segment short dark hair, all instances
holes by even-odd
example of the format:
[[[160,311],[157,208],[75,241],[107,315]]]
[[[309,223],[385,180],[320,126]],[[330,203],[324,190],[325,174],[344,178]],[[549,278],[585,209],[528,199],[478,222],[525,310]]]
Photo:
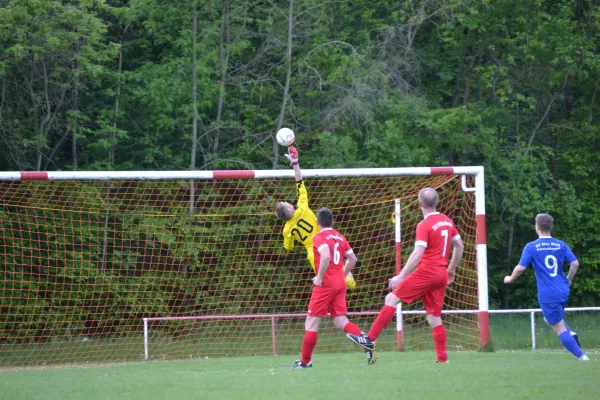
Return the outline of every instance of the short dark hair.
[[[323,207],[318,210],[316,215],[318,224],[322,227],[327,228],[331,228],[333,225],[333,215],[332,211],[327,208]]]
[[[436,190],[431,188],[423,188],[419,193],[418,198],[424,207],[432,209],[435,209],[437,205],[439,199],[438,194]]]
[[[540,231],[545,233],[549,233],[552,231],[553,225],[554,220],[552,216],[546,213],[541,213],[536,215],[535,219],[536,225],[538,225]]]

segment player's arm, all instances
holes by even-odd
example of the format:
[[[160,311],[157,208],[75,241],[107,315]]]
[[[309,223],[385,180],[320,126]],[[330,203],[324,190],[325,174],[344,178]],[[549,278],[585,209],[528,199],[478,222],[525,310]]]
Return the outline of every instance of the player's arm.
[[[398,285],[417,267],[423,255],[426,248],[425,246],[420,244],[416,244],[415,248],[409,257],[404,267],[399,274],[395,276],[389,280],[389,288],[394,291]]]
[[[571,284],[573,279],[576,274],[579,267],[579,263],[577,259],[571,250],[568,245],[565,244],[566,248],[565,258],[567,262],[569,262],[570,267],[568,272],[567,279],[570,286]]]
[[[288,149],[288,154],[285,154],[285,157],[290,161],[290,165],[294,168],[297,192],[298,199],[297,208],[300,209],[304,208],[308,208],[308,197],[306,188],[303,182],[303,179],[300,167],[298,161],[299,156],[298,149],[291,145]]]
[[[462,258],[464,251],[464,245],[459,235],[457,234],[452,238],[451,243],[453,247],[453,250],[450,262],[447,270],[448,272],[448,285],[454,281],[456,270],[460,261]]]
[[[294,240],[293,236],[284,232],[283,237],[284,235],[284,246],[285,250],[289,251],[293,250],[294,244]]]
[[[330,250],[327,244],[323,243],[318,247],[318,251],[320,256],[320,261],[318,273],[313,279],[314,284],[321,287],[323,276],[324,278],[325,273],[329,266],[330,258]]]
[[[571,261],[569,271],[567,277],[567,279],[569,283],[570,286],[571,284],[573,279],[576,274],[579,267],[579,263],[578,260],[576,260],[572,262]]]
[[[415,248],[409,257],[404,267],[401,271],[399,275],[402,279],[406,278],[418,265],[425,251],[426,247],[420,245],[416,245]]]
[[[506,276],[504,279],[504,283],[508,284],[514,282],[526,269],[527,268],[521,265],[517,265],[513,270],[512,274],[510,276]]]
[[[528,248],[529,244],[523,250],[519,263],[513,270],[512,274],[509,276],[505,276],[504,281],[505,284],[512,283],[526,270],[527,266],[532,262],[532,257]]]
[[[352,249],[351,249],[346,252],[344,270],[345,276],[349,276],[354,268],[356,264],[357,260],[357,258]]]

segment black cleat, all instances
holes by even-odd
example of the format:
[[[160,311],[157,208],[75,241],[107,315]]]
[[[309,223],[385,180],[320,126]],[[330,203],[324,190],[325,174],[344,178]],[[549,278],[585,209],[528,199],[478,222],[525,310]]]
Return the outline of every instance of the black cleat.
[[[309,361],[308,364],[304,364],[301,360],[296,360],[295,362],[294,369],[299,369],[312,368],[312,361]]]
[[[371,350],[364,348],[364,351],[367,358],[368,365],[372,365],[376,363],[377,357],[375,350],[376,349]]]
[[[348,333],[346,334],[349,339],[355,343],[361,346],[366,350],[374,351],[375,349],[375,342],[370,339],[367,334],[363,332],[359,335],[356,335]]]
[[[578,337],[577,333],[576,333],[572,331],[570,331],[570,333],[573,338],[576,342],[579,347],[581,348],[580,342]]]

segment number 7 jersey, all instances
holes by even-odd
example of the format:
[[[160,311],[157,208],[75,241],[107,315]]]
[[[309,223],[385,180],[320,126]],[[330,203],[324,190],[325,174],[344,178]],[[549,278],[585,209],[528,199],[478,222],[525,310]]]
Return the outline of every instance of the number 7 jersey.
[[[296,182],[298,198],[296,209],[291,219],[286,222],[283,229],[284,244],[284,248],[289,251],[293,249],[295,241],[299,242],[307,249],[307,256],[314,270],[313,249],[312,237],[319,232],[315,215],[309,207],[308,200],[307,191],[303,181]]]
[[[550,237],[542,237],[525,245],[519,264],[524,267],[528,267],[532,263],[537,281],[538,297],[539,303],[545,303],[564,302],[568,300],[570,289],[568,282],[564,274],[563,268],[565,261],[569,263],[576,261],[576,258],[567,244],[560,240]]]
[[[460,237],[452,220],[442,213],[435,212],[427,215],[418,225],[416,231],[416,239],[415,246],[424,246],[425,250],[419,264],[419,268],[432,268],[441,267],[446,268],[448,265],[448,260],[452,249],[451,244],[452,239],[459,239]]]

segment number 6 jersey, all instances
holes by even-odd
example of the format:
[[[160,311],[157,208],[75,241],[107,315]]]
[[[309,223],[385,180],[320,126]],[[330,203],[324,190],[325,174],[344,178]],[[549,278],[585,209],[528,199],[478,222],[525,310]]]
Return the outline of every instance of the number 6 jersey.
[[[319,250],[325,247],[329,248],[330,259],[329,264],[322,281],[322,287],[329,289],[345,289],[346,287],[344,268],[345,260],[346,255],[353,253],[352,249],[344,236],[332,228],[323,228],[320,232],[313,237],[313,239],[316,273],[319,271],[321,257]]]
[[[545,303],[564,302],[568,300],[570,289],[568,282],[564,274],[563,268],[565,261],[569,263],[576,261],[576,258],[567,244],[560,240],[550,237],[539,237],[541,238],[527,244],[524,249],[519,264],[525,268],[532,264],[534,269],[537,283],[538,295],[538,299],[540,303]]]

